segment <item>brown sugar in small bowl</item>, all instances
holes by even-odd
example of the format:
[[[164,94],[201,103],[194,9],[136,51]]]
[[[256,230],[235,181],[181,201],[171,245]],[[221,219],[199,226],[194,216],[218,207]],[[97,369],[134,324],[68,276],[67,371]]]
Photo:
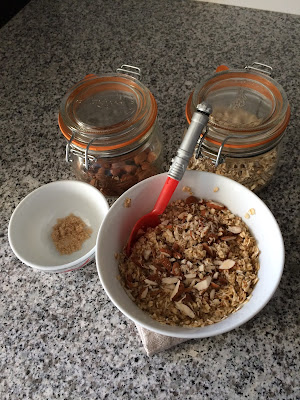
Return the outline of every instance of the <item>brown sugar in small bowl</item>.
[[[14,210],[9,223],[8,234],[10,246],[17,257],[25,264],[36,270],[44,272],[65,272],[80,268],[86,265],[94,258],[96,241],[98,231],[109,208],[108,204],[105,198],[97,189],[86,183],[72,180],[64,180],[46,184],[35,190],[25,197]],[[90,235],[82,244],[81,248],[68,254],[61,254],[57,249],[52,239],[51,235],[53,228],[57,223],[57,219],[64,219],[71,214],[80,218],[90,231]]]

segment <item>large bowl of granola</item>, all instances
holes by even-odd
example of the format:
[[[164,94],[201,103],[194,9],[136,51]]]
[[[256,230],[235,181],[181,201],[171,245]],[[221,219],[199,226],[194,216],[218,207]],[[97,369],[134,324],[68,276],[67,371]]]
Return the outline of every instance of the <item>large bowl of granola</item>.
[[[127,257],[124,251],[130,232],[137,219],[151,210],[165,182],[167,174],[156,175],[141,182],[128,190],[112,205],[98,233],[96,252],[97,268],[101,283],[111,300],[122,313],[137,324],[152,331],[169,336],[187,338],[198,338],[218,335],[238,327],[253,318],[270,300],[280,281],[284,265],[284,244],[278,224],[271,212],[258,196],[240,184],[226,177],[206,172],[194,171],[187,171],[175,191],[159,225],[140,232],[139,238],[133,246],[131,255]]]

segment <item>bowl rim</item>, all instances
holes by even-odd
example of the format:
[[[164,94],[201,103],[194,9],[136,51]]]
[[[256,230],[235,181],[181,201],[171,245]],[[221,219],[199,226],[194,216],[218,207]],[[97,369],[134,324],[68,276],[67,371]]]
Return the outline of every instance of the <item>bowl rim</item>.
[[[50,186],[59,186],[72,185],[82,186],[92,191],[100,197],[101,199],[106,212],[106,213],[103,219],[104,220],[109,209],[109,205],[104,195],[97,189],[91,185],[85,182],[74,180],[59,180],[44,184],[35,189],[25,196],[18,204],[15,208],[10,218],[8,226],[8,238],[10,246],[12,250],[19,260],[27,266],[39,271],[44,272],[63,272],[67,270],[70,271],[84,266],[86,260],[91,259],[95,253],[95,249],[97,241],[97,235],[95,244],[91,250],[82,256],[70,262],[58,265],[54,265],[42,266],[32,262],[30,262],[23,257],[15,246],[12,239],[12,230],[13,226],[15,217],[20,208],[34,196],[38,192]]]
[[[121,302],[117,301],[109,291],[101,273],[100,262],[99,258],[101,253],[99,250],[99,244],[102,234],[105,230],[105,226],[108,222],[110,213],[120,206],[129,195],[131,191],[135,189],[139,185],[149,183],[154,180],[159,176],[163,176],[167,177],[168,173],[165,172],[146,179],[133,186],[119,197],[110,208],[98,232],[96,243],[96,265],[99,278],[102,285],[106,293],[114,305],[127,317],[136,324],[150,331],[167,336],[189,339],[210,337],[225,333],[237,328],[249,321],[265,307],[273,296],[279,285],[283,272],[285,260],[285,252],[284,243],[281,231],[277,221],[273,214],[266,204],[253,192],[239,183],[227,177],[218,174],[218,179],[229,181],[238,187],[242,187],[242,191],[246,191],[257,199],[256,200],[269,214],[273,220],[278,231],[279,244],[281,248],[281,260],[278,261],[279,268],[279,272],[276,280],[273,284],[273,288],[260,304],[260,305],[234,323],[229,326],[225,324],[223,328],[220,328],[220,324],[236,313],[232,313],[222,321],[207,326],[196,328],[189,328],[161,324],[159,328],[159,321],[153,320],[158,326],[152,326],[146,323],[137,316],[133,316],[131,312],[128,312]],[[192,174],[215,175],[212,172],[189,170],[184,174]],[[182,328],[182,332],[171,331],[171,328],[180,329]],[[218,327],[212,332],[206,332],[211,327]],[[164,328],[169,329],[168,333]]]

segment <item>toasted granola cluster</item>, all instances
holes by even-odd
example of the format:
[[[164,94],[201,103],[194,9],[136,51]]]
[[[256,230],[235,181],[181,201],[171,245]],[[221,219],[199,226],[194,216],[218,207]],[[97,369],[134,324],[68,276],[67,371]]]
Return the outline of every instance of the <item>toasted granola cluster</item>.
[[[178,200],[169,205],[161,218],[161,222],[156,228],[148,228],[136,242],[128,259],[125,253],[119,255],[119,261],[120,279],[126,291],[132,300],[143,310],[151,315],[157,321],[171,325],[194,327],[200,327],[218,322],[240,308],[243,304],[249,300],[251,293],[258,280],[259,263],[258,259],[259,251],[255,239],[241,218],[233,214],[223,205],[208,200],[200,200],[192,195],[185,200]]]

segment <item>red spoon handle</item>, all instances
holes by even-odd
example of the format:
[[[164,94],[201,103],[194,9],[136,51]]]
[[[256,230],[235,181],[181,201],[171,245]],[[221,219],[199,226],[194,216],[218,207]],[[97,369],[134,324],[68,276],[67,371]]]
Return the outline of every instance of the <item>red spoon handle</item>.
[[[179,181],[168,176],[163,187],[159,196],[156,202],[153,210],[152,213],[159,215],[163,213],[169,202],[179,182]]]

